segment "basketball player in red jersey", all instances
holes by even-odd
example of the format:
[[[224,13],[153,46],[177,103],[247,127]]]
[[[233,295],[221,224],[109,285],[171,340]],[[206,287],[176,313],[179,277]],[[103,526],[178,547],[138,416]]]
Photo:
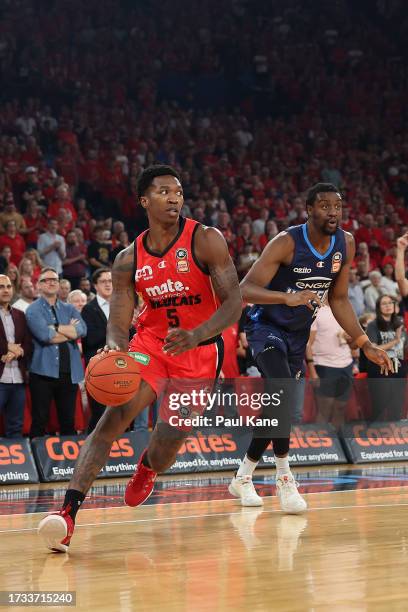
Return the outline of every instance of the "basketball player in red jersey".
[[[138,392],[130,402],[119,407],[108,407],[82,448],[61,511],[49,515],[40,522],[39,531],[49,549],[66,553],[73,533],[76,514],[94,480],[107,460],[113,441],[123,433],[136,416],[156,399],[164,379],[176,378],[191,379],[215,379],[220,368],[220,333],[238,320],[241,314],[242,302],[236,271],[223,236],[218,230],[181,217],[180,212],[183,205],[183,191],[178,173],[170,166],[158,165],[144,169],[138,181],[138,192],[141,205],[146,209],[150,228],[138,237],[134,243],[118,254],[112,269],[113,291],[110,303],[110,313],[107,330],[107,345],[104,350],[128,350],[129,331],[135,306],[135,292],[143,297],[144,306],[139,316],[136,335],[129,348],[141,365],[141,384]],[[137,468],[126,489],[125,500],[128,505],[136,506],[144,502],[152,491],[157,474],[166,470],[174,463],[178,451],[187,433],[180,428],[171,427],[167,422],[159,421],[153,433],[149,445],[140,458]]]

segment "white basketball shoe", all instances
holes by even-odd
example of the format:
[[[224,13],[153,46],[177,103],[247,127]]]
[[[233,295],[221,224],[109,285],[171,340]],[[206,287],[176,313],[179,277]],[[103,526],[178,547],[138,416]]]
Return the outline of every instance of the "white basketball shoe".
[[[236,476],[233,478],[228,488],[230,494],[240,499],[242,506],[262,506],[263,502],[262,498],[258,495],[256,491],[252,481],[252,477],[248,475],[240,477]]]
[[[286,474],[276,478],[276,490],[282,511],[288,514],[299,514],[303,512],[307,509],[307,505],[305,501],[298,492],[298,486],[292,474]]]

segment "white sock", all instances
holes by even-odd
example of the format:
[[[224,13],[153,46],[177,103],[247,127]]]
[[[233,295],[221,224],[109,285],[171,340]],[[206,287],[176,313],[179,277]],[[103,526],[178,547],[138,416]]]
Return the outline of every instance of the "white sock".
[[[284,457],[275,457],[276,471],[276,477],[278,477],[291,474],[290,469],[288,456]]]
[[[255,462],[251,460],[245,454],[245,456],[237,472],[236,476],[239,477],[248,476],[252,476],[253,473],[258,463],[257,461]]]

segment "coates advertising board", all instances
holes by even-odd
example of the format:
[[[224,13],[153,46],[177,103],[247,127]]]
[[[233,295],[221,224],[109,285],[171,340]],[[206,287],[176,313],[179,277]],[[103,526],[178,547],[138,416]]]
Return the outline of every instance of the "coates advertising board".
[[[202,472],[224,470],[232,470],[238,467],[247,450],[252,437],[252,432],[248,430],[234,430],[218,432],[204,429],[188,437],[178,452],[177,460],[167,473]],[[336,464],[347,462],[342,446],[333,428],[328,424],[321,425],[306,424],[292,428],[290,451],[290,460],[293,464],[302,465]],[[263,455],[258,467],[272,467],[275,461],[271,444]]]
[[[0,484],[34,483],[38,483],[39,479],[28,439],[23,438],[11,439],[0,438]]]
[[[36,460],[41,480],[41,482],[70,480],[82,446],[86,440],[86,436],[69,436],[63,437],[51,436],[43,438],[37,438],[32,441],[33,452]],[[145,435],[135,432],[129,432],[114,442],[112,446],[107,464],[99,473],[98,478],[129,476],[133,474],[139,457],[148,442]]]
[[[343,443],[350,460],[354,463],[361,463],[391,461],[408,461],[408,420],[401,421],[378,423],[357,422],[343,427],[341,434],[343,438]]]

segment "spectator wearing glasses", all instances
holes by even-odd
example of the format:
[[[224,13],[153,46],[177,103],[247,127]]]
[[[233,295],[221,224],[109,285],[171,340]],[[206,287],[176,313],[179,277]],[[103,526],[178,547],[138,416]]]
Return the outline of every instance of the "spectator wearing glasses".
[[[58,272],[53,268],[47,267],[42,270],[39,279],[39,290],[40,296],[26,311],[27,322],[33,336],[34,351],[30,369],[30,388],[32,400],[32,423],[30,433],[31,438],[44,435],[50,409],[51,401],[55,400],[61,435],[71,435],[75,433],[74,422],[75,405],[79,382],[83,380],[84,374],[80,353],[76,340],[86,334],[86,324],[77,310],[71,305],[58,300],[59,282]]]
[[[110,268],[99,268],[93,273],[92,280],[97,296],[84,307],[81,314],[87,326],[87,333],[82,341],[83,351],[86,367],[91,358],[97,353],[98,349],[103,348],[106,343],[106,331],[110,308],[110,301],[112,293],[112,277]],[[105,406],[90,398],[91,418],[88,427],[88,434],[93,430],[105,410]]]
[[[31,335],[28,329],[24,313],[10,306],[13,294],[13,287],[9,278],[5,275],[0,275],[0,401],[0,413],[3,412],[5,427],[5,437],[12,438],[22,436],[25,399],[25,387],[26,367],[32,351],[32,344]]]

